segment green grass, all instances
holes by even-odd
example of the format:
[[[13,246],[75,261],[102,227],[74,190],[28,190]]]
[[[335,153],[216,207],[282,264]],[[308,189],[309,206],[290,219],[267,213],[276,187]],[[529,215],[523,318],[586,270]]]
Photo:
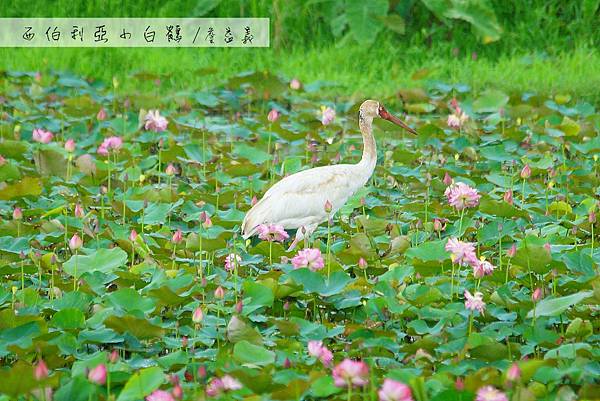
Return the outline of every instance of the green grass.
[[[7,70],[28,71],[66,70],[109,82],[113,76],[117,77],[126,91],[137,89],[138,82],[128,79],[132,73],[140,71],[165,74],[174,89],[202,89],[222,83],[231,76],[247,70],[269,70],[291,78],[296,76],[305,83],[323,79],[339,85],[323,88],[322,96],[366,97],[380,97],[394,94],[401,87],[423,86],[423,80],[412,79],[414,72],[428,70],[425,79],[467,83],[476,91],[490,86],[508,91],[530,91],[547,94],[566,93],[596,102],[600,96],[595,88],[600,87],[600,55],[597,50],[583,47],[554,55],[538,54],[523,54],[505,55],[495,59],[480,57],[473,61],[471,52],[454,57],[449,46],[437,46],[430,49],[412,46],[398,46],[395,41],[390,39],[369,48],[352,45],[341,47],[330,46],[307,49],[276,50],[270,49],[31,49],[0,49],[0,68]],[[200,71],[207,68],[216,68],[218,72],[209,75]]]

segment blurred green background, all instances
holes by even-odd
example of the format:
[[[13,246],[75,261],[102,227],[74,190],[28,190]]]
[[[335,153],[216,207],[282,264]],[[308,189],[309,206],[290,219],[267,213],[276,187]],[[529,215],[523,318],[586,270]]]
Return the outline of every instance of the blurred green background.
[[[600,87],[600,0],[563,1],[557,0],[508,1],[502,0],[241,0],[115,1],[51,1],[14,0],[2,2],[1,17],[195,17],[208,16],[231,17],[271,17],[271,49],[0,49],[0,70],[31,71],[64,70],[107,81],[115,76],[126,90],[139,90],[138,82],[130,79],[131,74],[142,71],[161,74],[162,81],[176,90],[201,89],[216,85],[243,71],[268,70],[288,78],[296,77],[305,82],[321,80],[332,84],[322,86],[321,96],[376,97],[393,95],[399,87],[422,86],[426,81],[437,80],[449,83],[466,83],[476,91],[490,87],[511,91],[529,91],[552,95],[566,93],[593,101],[600,100],[600,95],[596,88]]]

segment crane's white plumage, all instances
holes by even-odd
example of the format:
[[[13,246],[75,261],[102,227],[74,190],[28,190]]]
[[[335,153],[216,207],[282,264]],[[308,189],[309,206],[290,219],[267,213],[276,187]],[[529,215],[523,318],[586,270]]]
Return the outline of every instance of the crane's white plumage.
[[[294,244],[305,236],[310,235],[319,224],[327,220],[329,215],[325,210],[325,205],[328,200],[332,206],[331,214],[339,210],[356,191],[364,186],[372,174],[376,164],[376,147],[372,132],[372,122],[374,117],[382,117],[400,125],[411,132],[416,133],[399,120],[391,115],[377,102],[373,100],[366,100],[361,106],[359,112],[359,124],[364,144],[362,160],[356,164],[343,164],[319,167],[299,172],[284,178],[271,187],[246,215],[242,224],[242,232],[245,239],[255,234],[260,224],[272,223],[281,225],[286,229],[299,229]]]

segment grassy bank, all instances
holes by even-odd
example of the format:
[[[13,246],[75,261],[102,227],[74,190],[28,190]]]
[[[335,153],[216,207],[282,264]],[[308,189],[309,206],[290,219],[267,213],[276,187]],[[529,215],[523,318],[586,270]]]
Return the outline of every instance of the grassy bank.
[[[268,70],[309,82],[320,80],[328,81],[335,85],[323,87],[323,96],[377,96],[393,94],[399,87],[423,86],[424,80],[432,79],[454,83],[466,83],[476,90],[486,87],[493,87],[509,91],[530,91],[544,93],[569,93],[575,96],[595,101],[600,97],[596,89],[600,86],[600,55],[597,50],[584,47],[551,55],[540,53],[517,53],[493,59],[481,56],[473,60],[473,51],[464,50],[455,57],[450,46],[418,47],[399,44],[391,39],[369,48],[356,45],[316,47],[308,49],[297,48],[288,50],[258,49],[64,49],[0,49],[0,68],[11,71],[30,71],[65,70],[107,81],[116,76],[126,90],[135,90],[139,82],[128,79],[132,73],[143,71],[165,75],[162,81],[167,81],[173,89],[206,88],[222,83],[235,74],[250,70]],[[217,69],[209,74],[206,69]]]

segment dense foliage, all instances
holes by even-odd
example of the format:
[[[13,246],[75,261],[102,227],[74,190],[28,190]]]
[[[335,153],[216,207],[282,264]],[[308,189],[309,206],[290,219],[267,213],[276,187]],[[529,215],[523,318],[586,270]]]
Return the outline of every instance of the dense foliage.
[[[240,239],[239,229],[244,213],[276,179],[311,166],[358,161],[362,152],[356,117],[358,103],[318,99],[321,83],[290,83],[268,73],[246,73],[209,92],[162,93],[160,80],[149,74],[138,74],[130,79],[155,81],[155,91],[134,96],[121,94],[117,80],[109,86],[64,74],[49,75],[9,73],[1,80],[0,109],[0,399],[80,400],[97,399],[184,399],[376,399],[381,386],[398,398],[408,390],[413,400],[502,400],[502,392],[514,400],[585,400],[599,397],[598,300],[598,223],[600,115],[595,106],[560,95],[548,99],[529,93],[509,96],[496,90],[473,94],[467,86],[432,83],[424,90],[400,90],[395,98],[380,99],[390,111],[404,110],[420,135],[411,139],[385,121],[375,122],[380,161],[371,182],[314,235],[311,253],[286,252],[287,243]]]

